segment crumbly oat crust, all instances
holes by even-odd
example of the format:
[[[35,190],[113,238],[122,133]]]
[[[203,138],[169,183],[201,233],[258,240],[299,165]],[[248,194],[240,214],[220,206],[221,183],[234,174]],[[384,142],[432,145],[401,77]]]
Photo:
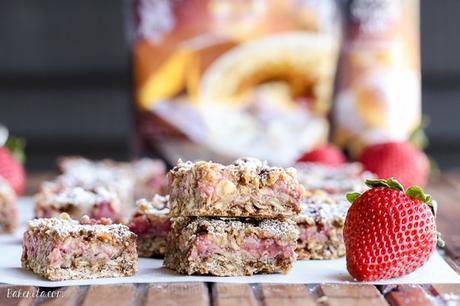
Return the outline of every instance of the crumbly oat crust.
[[[16,204],[16,195],[14,191],[10,186],[8,182],[0,177],[0,233],[11,233],[15,231],[18,225],[17,209]]]
[[[299,259],[334,259],[345,255],[345,247],[343,239],[343,228],[347,211],[350,205],[344,196],[340,195],[331,195],[321,191],[316,191],[312,192],[306,192],[301,204],[302,209],[302,213],[295,218],[300,232],[296,252]]]
[[[201,218],[179,217],[173,219],[172,229],[169,237],[164,266],[183,274],[206,274],[220,276],[235,276],[250,275],[258,273],[287,273],[295,259],[295,249],[298,232],[294,222],[290,221],[224,218]]]
[[[144,199],[137,201],[137,208],[129,223],[130,230],[137,234],[137,243],[138,253],[140,257],[162,257],[165,253],[167,241],[167,236],[170,230],[169,210],[168,203],[169,196],[155,195],[151,201]]]
[[[60,218],[38,219],[30,221],[23,239],[22,267],[35,273],[49,280],[63,280],[108,277],[116,277],[131,276],[135,273],[137,266],[136,235],[129,231],[128,227],[120,224],[111,224],[110,220],[104,218],[99,221],[91,220],[87,217],[82,218],[80,222],[73,220],[66,214],[62,214]]]
[[[59,183],[59,181],[44,182],[39,193],[35,197],[35,207],[34,209],[36,218],[46,218],[57,217],[63,212],[67,213],[74,219],[79,219],[85,215],[98,219],[102,217],[106,217],[116,221],[121,220],[121,204],[117,193],[112,188],[103,186],[97,186],[93,188],[85,188],[81,186],[67,186]]]
[[[364,183],[366,179],[371,179],[376,177],[371,173],[364,170],[361,164],[356,162],[347,164],[339,167],[333,167],[314,163],[302,162],[295,165],[297,172],[297,177],[299,181],[304,187],[306,191],[321,190],[334,194],[345,194],[349,192],[361,192],[367,189]]]
[[[303,192],[303,187],[297,182],[295,169],[291,168],[286,169],[268,166],[266,162],[250,158],[236,160],[232,165],[225,166],[218,163],[201,161],[195,163],[179,161],[177,166],[169,172],[169,183],[171,216],[204,216],[227,217],[276,218],[287,218],[297,215],[300,211],[299,203]]]

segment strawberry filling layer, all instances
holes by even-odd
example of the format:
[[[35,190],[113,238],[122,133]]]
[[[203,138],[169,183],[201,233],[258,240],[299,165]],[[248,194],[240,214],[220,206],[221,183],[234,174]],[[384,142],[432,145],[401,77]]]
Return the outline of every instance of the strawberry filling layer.
[[[299,227],[299,233],[298,245],[302,245],[308,242],[325,243],[328,239],[329,234],[329,230],[328,227],[323,226],[309,227],[308,227],[301,225]]]
[[[272,238],[262,238],[252,235],[245,237],[241,244],[236,243],[236,241],[228,242],[219,244],[211,239],[205,232],[204,234],[199,234],[196,239],[192,248],[191,255],[192,258],[208,257],[218,253],[222,254],[229,253],[237,253],[241,255],[248,255],[255,258],[266,258],[271,259],[280,257],[285,258],[292,258],[294,255],[294,251],[296,247],[296,243],[292,243],[284,244]]]
[[[46,250],[40,250],[39,253],[37,249],[45,247],[39,245],[38,238],[34,235],[26,235],[24,238],[24,246],[27,258],[35,258],[44,251],[44,259],[49,266],[54,267],[69,267],[74,264],[81,263],[92,265],[97,264],[101,264],[119,256],[121,252],[120,248],[118,248],[110,244],[100,241],[96,241],[93,243],[89,243],[79,238],[70,237],[61,242],[51,241],[46,245]]]
[[[152,222],[147,216],[143,215],[138,216],[134,217],[129,225],[130,230],[136,234],[141,237],[163,237],[167,236],[171,228],[171,224],[168,218],[157,222]]]

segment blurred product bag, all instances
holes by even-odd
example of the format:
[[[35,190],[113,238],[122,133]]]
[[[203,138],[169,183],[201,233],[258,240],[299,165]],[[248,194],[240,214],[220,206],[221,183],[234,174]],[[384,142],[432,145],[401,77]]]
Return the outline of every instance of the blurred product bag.
[[[131,30],[133,56],[134,102],[138,154],[156,154],[174,164],[178,159],[210,159],[221,162],[228,162],[240,156],[254,156],[281,165],[291,165],[298,157],[328,141],[329,129],[328,115],[331,108],[331,101],[339,47],[340,27],[338,9],[335,0],[170,0],[139,0],[132,2]]]

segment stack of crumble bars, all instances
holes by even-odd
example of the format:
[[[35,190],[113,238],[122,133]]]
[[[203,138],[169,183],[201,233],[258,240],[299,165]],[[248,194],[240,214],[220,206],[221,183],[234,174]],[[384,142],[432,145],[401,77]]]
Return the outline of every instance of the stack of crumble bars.
[[[287,273],[296,258],[295,250],[299,232],[293,219],[300,213],[300,201],[303,191],[302,186],[298,183],[294,169],[284,169],[270,166],[256,159],[241,159],[227,166],[211,162],[181,162],[169,172],[171,230],[168,239],[164,263],[166,267],[183,274],[204,274],[220,276],[232,276],[251,275],[257,273]]]

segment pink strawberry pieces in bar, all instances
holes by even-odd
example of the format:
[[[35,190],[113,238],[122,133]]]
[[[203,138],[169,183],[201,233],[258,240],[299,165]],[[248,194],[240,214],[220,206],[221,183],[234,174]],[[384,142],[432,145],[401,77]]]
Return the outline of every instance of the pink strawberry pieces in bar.
[[[145,215],[140,215],[134,217],[128,225],[131,231],[135,233],[140,236],[166,236],[169,232],[171,228],[171,224],[169,219],[159,220],[155,222],[151,220]]]
[[[252,256],[258,258],[266,257],[267,258],[274,258],[278,256],[282,256],[288,258],[293,256],[294,252],[293,244],[284,246],[279,244],[272,238],[258,238],[254,236],[249,236],[244,239],[243,245],[235,249],[229,246],[221,247],[217,245],[205,234],[199,234],[196,239],[191,255],[193,257],[207,257],[211,256],[217,252],[247,252]]]

